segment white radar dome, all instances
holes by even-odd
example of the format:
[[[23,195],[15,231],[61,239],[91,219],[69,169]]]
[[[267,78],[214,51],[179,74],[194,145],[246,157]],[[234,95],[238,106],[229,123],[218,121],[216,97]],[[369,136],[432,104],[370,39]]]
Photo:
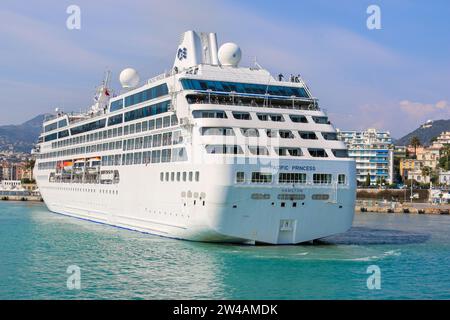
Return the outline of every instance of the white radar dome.
[[[135,88],[139,83],[140,79],[139,75],[135,69],[129,68],[125,68],[120,74],[119,79],[121,84],[123,88]]]
[[[240,48],[237,44],[233,43],[229,42],[231,43],[226,43],[222,45],[219,49],[218,53],[218,57],[221,64],[225,66],[232,66],[236,67],[239,63],[240,62],[242,53]]]

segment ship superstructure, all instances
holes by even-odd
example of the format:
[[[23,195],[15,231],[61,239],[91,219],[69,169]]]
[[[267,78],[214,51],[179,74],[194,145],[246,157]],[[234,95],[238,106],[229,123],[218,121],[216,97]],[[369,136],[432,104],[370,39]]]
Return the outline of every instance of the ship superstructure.
[[[109,86],[109,74],[97,91],[94,105],[87,113],[71,114],[60,111],[46,120],[35,151],[36,163],[34,174],[45,203],[51,211],[76,217],[168,237],[202,241],[283,244],[301,243],[349,230],[353,220],[356,182],[354,160],[349,158],[345,144],[338,140],[335,129],[302,79],[296,76],[291,82],[276,77],[257,65],[251,68],[238,66],[241,56],[240,48],[231,42],[218,47],[215,33],[187,32],[183,33],[172,70],[139,85],[138,74],[132,69],[123,70],[120,77],[124,92],[115,97]]]

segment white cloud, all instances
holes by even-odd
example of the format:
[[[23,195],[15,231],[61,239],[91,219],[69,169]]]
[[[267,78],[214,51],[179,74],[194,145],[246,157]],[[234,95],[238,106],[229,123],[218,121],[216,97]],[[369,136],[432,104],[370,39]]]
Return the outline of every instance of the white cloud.
[[[405,114],[407,116],[413,119],[422,120],[426,117],[431,118],[441,117],[441,118],[450,116],[450,106],[448,102],[444,100],[439,101],[433,104],[429,103],[413,102],[406,100],[404,100],[399,103],[401,109]]]

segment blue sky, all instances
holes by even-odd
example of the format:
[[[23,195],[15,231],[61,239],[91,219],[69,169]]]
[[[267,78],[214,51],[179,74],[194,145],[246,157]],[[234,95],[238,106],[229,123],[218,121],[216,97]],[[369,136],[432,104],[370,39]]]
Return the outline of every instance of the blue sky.
[[[118,75],[123,68],[130,66],[136,68],[143,78],[149,78],[171,68],[180,34],[189,29],[218,33],[219,42],[235,41],[243,49],[243,64],[251,64],[255,56],[260,64],[274,73],[301,73],[336,126],[343,129],[358,129],[373,127],[390,131],[397,138],[429,119],[450,118],[450,2],[435,0],[431,2],[401,0],[389,1],[326,0],[296,1],[215,0],[166,1],[79,1],[48,1],[3,0],[0,10],[0,93],[2,97],[0,124],[20,123],[40,113],[49,112],[59,107],[67,111],[85,109],[91,102],[95,86],[101,81],[105,68],[113,71],[113,85],[118,88]],[[366,28],[367,8],[371,3],[381,7],[382,30],[370,30]],[[81,30],[67,30],[66,25],[66,8],[73,3],[81,8]]]

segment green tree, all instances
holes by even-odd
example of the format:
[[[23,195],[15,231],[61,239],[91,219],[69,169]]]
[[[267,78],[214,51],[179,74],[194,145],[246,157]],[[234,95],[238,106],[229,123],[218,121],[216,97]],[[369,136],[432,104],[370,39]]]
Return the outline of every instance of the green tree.
[[[33,170],[35,165],[35,159],[29,159],[29,161],[28,159],[25,166],[27,170],[28,169]]]
[[[425,166],[421,168],[421,173],[423,177],[430,177],[430,181],[431,180],[432,170],[430,167],[426,166]],[[426,180],[425,178],[424,180]]]
[[[450,146],[449,144],[445,144],[441,150],[440,153],[439,163],[439,167],[446,171],[448,171],[450,168],[449,160],[450,158]]]
[[[367,187],[371,185],[371,178],[369,173],[368,172],[366,178],[365,182],[365,186]]]
[[[417,155],[417,147],[421,146],[421,142],[419,138],[417,136],[413,136],[415,137],[412,137],[410,141],[410,145],[414,147],[414,154],[416,158]]]

